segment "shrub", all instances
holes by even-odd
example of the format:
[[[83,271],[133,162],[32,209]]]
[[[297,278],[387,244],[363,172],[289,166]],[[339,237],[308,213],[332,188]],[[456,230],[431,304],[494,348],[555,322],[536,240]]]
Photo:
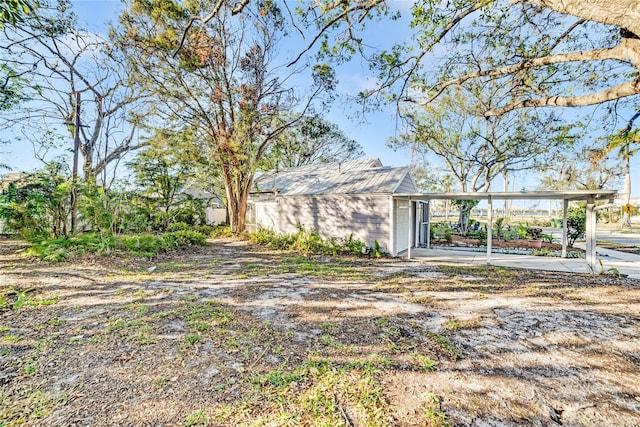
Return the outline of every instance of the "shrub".
[[[211,236],[216,228],[212,226],[204,224],[202,225],[191,225],[187,223],[183,222],[175,222],[169,224],[167,228],[167,232],[186,231],[194,231],[202,234],[206,236]]]
[[[586,209],[581,207],[570,207],[567,212],[567,228],[568,246],[572,247],[577,239],[584,238],[586,229]]]
[[[206,235],[196,230],[181,230],[170,233],[167,233],[163,236],[172,236],[175,240],[178,246],[182,246],[197,245],[202,246],[206,245]]]
[[[236,235],[232,232],[231,228],[228,224],[224,224],[222,225],[217,225],[212,227],[212,231],[210,234],[211,237],[217,238],[226,237],[231,237]]]
[[[93,233],[87,233],[74,237],[62,237],[42,240],[35,243],[30,249],[26,251],[27,255],[35,256],[47,261],[61,261],[71,257],[75,254],[93,253],[104,254],[109,254],[115,251],[121,251],[128,252],[135,256],[151,258],[158,253],[173,250],[181,246],[200,245],[206,245],[206,235],[189,229],[160,235],[146,234],[128,235],[124,236],[120,235]]]
[[[523,239],[542,239],[543,235],[543,229],[535,227],[532,227],[527,223],[524,224],[520,223],[517,226],[516,231],[519,237]]]
[[[363,242],[353,238],[353,232],[347,238],[343,239],[340,252],[350,254],[359,255],[366,251],[366,244]],[[374,245],[378,242],[375,240]]]
[[[250,241],[255,244],[272,248],[286,250],[293,250],[305,254],[330,254],[335,255],[342,254],[361,255],[367,253],[367,247],[365,243],[354,238],[352,234],[342,239],[330,238],[325,240],[314,230],[308,230],[299,225],[298,231],[294,234],[278,234],[274,231],[270,229],[262,229],[250,234]],[[377,241],[369,252],[371,256],[381,256],[383,253]]]

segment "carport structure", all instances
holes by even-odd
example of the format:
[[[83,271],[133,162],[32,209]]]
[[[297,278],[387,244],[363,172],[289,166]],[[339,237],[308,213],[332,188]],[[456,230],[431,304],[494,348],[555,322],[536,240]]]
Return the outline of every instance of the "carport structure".
[[[396,194],[392,197],[399,203],[409,203],[411,216],[410,222],[413,226],[407,227],[408,233],[406,237],[408,241],[407,257],[411,259],[411,248],[424,244],[429,249],[430,241],[429,229],[430,223],[429,205],[432,200],[487,200],[487,238],[486,263],[491,265],[493,212],[493,202],[500,200],[563,200],[562,237],[562,257],[566,259],[568,242],[567,231],[567,213],[569,202],[574,201],[586,201],[586,262],[589,269],[595,272],[596,256],[596,211],[610,206],[617,194],[617,190],[577,190],[575,191],[533,191],[511,192],[462,192],[440,193]],[[595,202],[605,200],[609,203],[597,207]],[[399,239],[404,237],[399,235],[394,237]]]

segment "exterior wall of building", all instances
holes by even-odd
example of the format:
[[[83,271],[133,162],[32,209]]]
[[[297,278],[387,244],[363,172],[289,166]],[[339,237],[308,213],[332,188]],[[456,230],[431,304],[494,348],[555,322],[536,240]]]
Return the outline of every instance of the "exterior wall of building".
[[[376,239],[384,251],[391,252],[389,245],[390,228],[389,226],[390,210],[389,195],[362,195],[358,196],[342,195],[333,195],[329,196],[291,196],[257,200],[252,201],[247,220],[253,228],[269,228],[280,233],[296,233],[298,224],[308,229],[314,229],[324,237],[345,238],[352,234],[354,238],[363,241],[369,246],[373,246]]]
[[[416,188],[413,180],[410,175],[411,174],[407,174],[394,193],[399,194],[416,193]]]
[[[206,215],[206,220],[207,224],[216,225],[222,224],[226,222],[226,213],[227,213],[225,208],[221,208],[207,207],[205,211]]]

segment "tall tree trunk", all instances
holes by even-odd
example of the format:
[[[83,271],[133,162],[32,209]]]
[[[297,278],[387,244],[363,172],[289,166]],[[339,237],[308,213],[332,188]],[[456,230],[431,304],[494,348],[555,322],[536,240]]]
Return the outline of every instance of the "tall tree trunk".
[[[78,207],[78,168],[80,145],[80,128],[81,124],[80,117],[81,106],[80,108],[81,99],[80,92],[75,92],[75,102],[74,121],[73,126],[74,142],[71,189],[71,215],[70,222],[71,234],[75,233],[77,225]]]
[[[630,204],[631,187],[630,168],[630,156],[626,154],[625,159],[625,174],[623,191],[624,197],[624,205],[626,206]],[[621,227],[631,227],[631,222],[630,213],[625,209],[623,209],[622,217],[620,223]]]
[[[470,215],[472,207],[468,203],[464,203],[460,205],[460,214],[458,224],[458,229],[461,235],[466,237],[468,233]]]
[[[253,180],[249,179],[245,183],[241,177],[233,176],[233,173],[228,171],[227,168],[223,167],[223,177],[227,199],[227,212],[232,233],[241,233],[245,231],[246,227],[246,216],[249,192]]]
[[[508,192],[509,190],[509,185],[508,172],[506,169],[502,171],[504,188],[504,192]],[[504,206],[503,219],[504,217],[507,221],[510,215],[509,208],[509,200],[505,199],[504,202]]]

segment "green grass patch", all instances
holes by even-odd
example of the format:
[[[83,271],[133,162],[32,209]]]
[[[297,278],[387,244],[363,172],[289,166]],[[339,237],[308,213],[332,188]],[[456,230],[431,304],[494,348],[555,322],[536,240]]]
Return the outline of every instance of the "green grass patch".
[[[203,426],[208,425],[210,418],[210,413],[206,410],[196,410],[196,411],[189,413],[181,424],[181,426],[186,427]]]
[[[419,370],[426,371],[434,371],[438,363],[433,361],[430,357],[416,352],[411,354],[412,361],[414,361]]]
[[[343,367],[337,366],[325,359],[310,359],[305,363],[287,371],[283,365],[274,371],[254,376],[252,380],[258,392],[258,397],[234,406],[228,405],[215,408],[213,415],[214,419],[226,425],[245,425],[249,426],[282,425],[346,426],[348,419],[356,419],[364,426],[389,426],[390,411],[381,386],[374,370],[361,368],[354,365]]]
[[[444,352],[450,359],[454,360],[460,360],[466,357],[450,340],[447,336],[439,334],[430,334],[434,340],[440,350]]]
[[[166,252],[185,246],[205,246],[207,235],[196,230],[184,229],[168,232],[160,235],[145,233],[130,235],[123,235],[92,233],[86,233],[75,236],[51,238],[34,241],[32,246],[25,251],[25,255],[37,257],[46,261],[58,262],[70,259],[76,256],[91,253],[106,255],[122,253],[128,253],[136,257],[151,258],[159,253]]]
[[[0,392],[0,426],[7,427],[13,426],[32,425],[37,424],[37,421],[46,417],[54,411],[58,407],[67,403],[68,397],[63,393],[57,396],[46,393],[38,388],[24,390],[21,394],[17,395],[8,396]]]
[[[10,289],[3,292],[0,296],[0,310],[10,310],[17,311],[25,307],[30,307],[32,308],[40,306],[48,306],[57,303],[58,299],[56,298],[48,298],[48,299],[32,295],[36,288],[32,288],[22,291]]]
[[[365,279],[369,277],[368,273],[364,270],[362,265],[358,265],[347,259],[334,258],[328,259],[309,256],[294,256],[284,258],[281,262],[266,264],[249,263],[245,268],[245,274],[249,276],[284,274],[295,274],[318,277],[329,278],[337,280],[354,280]]]

